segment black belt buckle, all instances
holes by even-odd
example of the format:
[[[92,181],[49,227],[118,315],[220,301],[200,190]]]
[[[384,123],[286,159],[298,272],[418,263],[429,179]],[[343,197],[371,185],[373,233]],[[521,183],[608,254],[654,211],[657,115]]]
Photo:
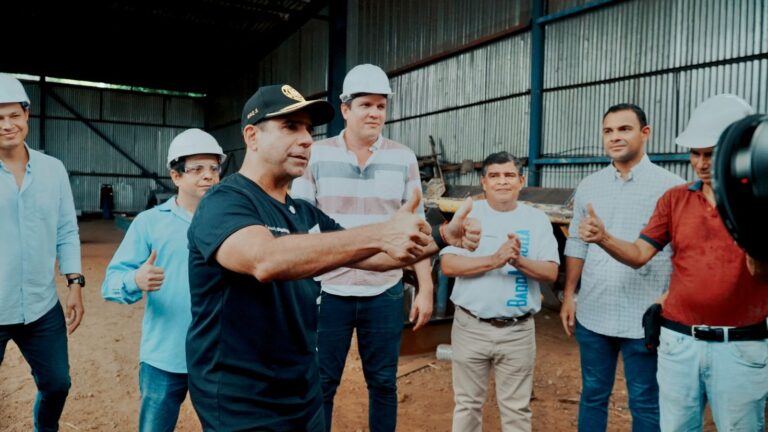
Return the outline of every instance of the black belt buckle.
[[[499,328],[503,328],[509,325],[516,323],[518,321],[516,318],[504,319],[496,318],[492,318],[487,320],[488,323],[495,327]]]
[[[706,341],[720,342],[724,341],[724,334],[725,332],[723,328],[715,327],[711,327],[707,325],[695,325],[691,327],[691,335],[694,339]]]

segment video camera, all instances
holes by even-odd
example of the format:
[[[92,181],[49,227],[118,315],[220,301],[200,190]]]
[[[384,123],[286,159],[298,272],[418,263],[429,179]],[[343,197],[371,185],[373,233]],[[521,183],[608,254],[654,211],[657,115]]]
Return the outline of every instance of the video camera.
[[[763,261],[768,261],[768,114],[755,114],[731,124],[723,133],[719,139],[715,156],[713,185],[718,211],[727,229],[736,242],[753,258]]]

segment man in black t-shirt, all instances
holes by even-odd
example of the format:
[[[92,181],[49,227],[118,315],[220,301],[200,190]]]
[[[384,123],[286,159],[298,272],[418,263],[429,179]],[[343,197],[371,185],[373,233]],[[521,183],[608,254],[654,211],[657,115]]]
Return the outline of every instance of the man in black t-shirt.
[[[200,203],[188,231],[190,254],[189,274],[192,308],[192,321],[187,338],[187,359],[191,399],[205,430],[323,431],[324,423],[318,366],[316,358],[316,318],[319,287],[311,278],[340,266],[377,270],[403,267],[437,251],[430,227],[414,211],[420,203],[418,193],[388,222],[344,230],[333,220],[307,202],[291,199],[287,192],[292,179],[302,175],[309,159],[312,127],[326,123],[334,116],[330,104],[323,101],[307,101],[289,85],[262,87],[246,102],[242,119],[246,153],[242,169],[210,190]],[[437,240],[472,247],[480,237],[475,227],[469,229],[465,220],[467,205],[456,219],[443,229],[446,239],[436,235]]]

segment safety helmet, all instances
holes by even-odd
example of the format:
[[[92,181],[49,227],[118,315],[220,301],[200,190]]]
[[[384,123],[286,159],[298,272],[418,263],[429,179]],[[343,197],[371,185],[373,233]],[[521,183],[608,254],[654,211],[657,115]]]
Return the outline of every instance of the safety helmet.
[[[20,81],[11,75],[4,73],[0,73],[0,103],[20,103],[26,107],[30,107],[30,100],[23,86]]]
[[[226,160],[226,156],[214,137],[206,132],[196,128],[192,128],[184,131],[175,137],[172,141],[169,148],[167,159],[167,166],[170,169],[173,162],[182,157],[186,156],[202,154],[214,154],[219,156],[220,164]]]
[[[386,74],[380,67],[370,64],[362,64],[356,66],[349,71],[345,77],[343,84],[342,94],[340,96],[341,102],[347,102],[356,94],[364,93],[369,94],[391,95],[394,94],[390,86],[389,80]]]
[[[691,116],[685,131],[676,138],[676,145],[688,148],[707,148],[716,146],[720,137],[729,125],[754,113],[753,109],[744,99],[732,94],[720,94],[706,100],[697,106]]]

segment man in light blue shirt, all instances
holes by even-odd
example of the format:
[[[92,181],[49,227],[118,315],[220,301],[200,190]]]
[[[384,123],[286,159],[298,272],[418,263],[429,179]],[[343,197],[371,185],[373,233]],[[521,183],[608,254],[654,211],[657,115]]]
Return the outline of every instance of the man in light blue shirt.
[[[172,180],[178,189],[178,194],[159,206],[139,214],[130,226],[122,242],[108,266],[101,294],[106,300],[130,305],[146,297],[140,352],[139,382],[141,395],[139,431],[173,431],[177,422],[180,406],[187,394],[187,369],[185,355],[185,339],[191,320],[190,292],[189,288],[187,232],[193,215],[202,197],[208,189],[218,182],[225,155],[213,136],[199,129],[189,129],[178,135],[170,145],[167,162]]]
[[[666,190],[684,182],[680,177],[652,163],[645,153],[645,145],[651,133],[645,114],[637,105],[619,104],[609,108],[603,117],[602,133],[605,150],[612,162],[609,166],[585,178],[575,191],[574,212],[565,249],[566,261],[566,279],[561,317],[567,335],[575,333],[580,349],[583,388],[580,400],[578,427],[579,431],[597,432],[606,430],[608,401],[614,385],[618,355],[622,354],[634,431],[659,431],[658,385],[656,380],[657,362],[656,355],[646,349],[643,338],[642,317],[644,311],[667,289],[672,268],[669,248],[657,254],[655,258],[642,268],[635,270],[617,261],[596,245],[589,245],[578,238],[578,225],[592,207],[604,217],[606,228],[619,237],[633,242],[650,217],[658,199]],[[580,278],[581,286],[576,303],[575,292]]]
[[[38,389],[33,411],[35,431],[56,431],[70,386],[67,346],[67,336],[78,328],[84,313],[81,289],[85,282],[81,274],[80,246],[75,209],[67,172],[60,161],[29,148],[25,142],[29,130],[28,125],[30,101],[21,83],[10,75],[0,73],[0,244],[0,346],[0,365],[2,362],[7,342],[13,339],[29,364]],[[66,319],[57,296],[54,269],[56,258],[61,272],[67,276],[69,290],[66,303]]]

